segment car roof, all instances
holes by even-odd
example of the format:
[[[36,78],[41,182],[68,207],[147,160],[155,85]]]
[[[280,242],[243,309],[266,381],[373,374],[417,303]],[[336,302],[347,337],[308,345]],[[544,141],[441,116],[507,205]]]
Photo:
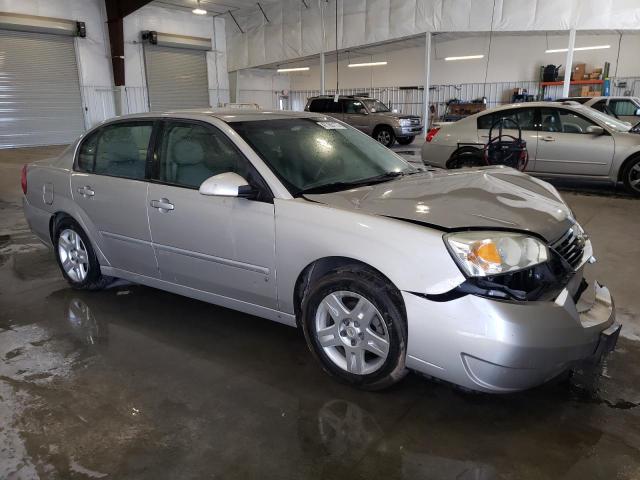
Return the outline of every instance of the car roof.
[[[235,108],[212,108],[195,109],[175,110],[163,112],[154,112],[131,114],[120,116],[109,120],[104,123],[109,123],[113,121],[156,118],[160,117],[201,120],[212,117],[217,118],[227,123],[231,123],[245,121],[252,121],[271,120],[293,118],[324,118],[326,116],[318,113],[308,112],[282,111],[276,110],[262,110]]]
[[[490,112],[500,111],[515,108],[538,107],[548,107],[557,108],[561,106],[565,108],[577,110],[582,111],[586,109],[592,110],[590,108],[576,102],[566,103],[562,103],[551,101],[540,101],[538,102],[529,102],[515,103],[507,104],[492,108],[479,113],[478,115],[481,115]]]

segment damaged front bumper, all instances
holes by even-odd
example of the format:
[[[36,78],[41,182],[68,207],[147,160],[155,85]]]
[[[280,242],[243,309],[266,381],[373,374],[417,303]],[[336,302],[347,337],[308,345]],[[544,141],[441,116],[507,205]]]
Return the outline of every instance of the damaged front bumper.
[[[584,301],[575,302],[570,288],[566,288],[552,301],[531,301],[519,302],[496,300],[475,295],[467,295],[447,301],[435,301],[407,292],[403,292],[408,320],[408,344],[406,364],[411,369],[475,390],[504,393],[527,389],[541,384],[584,361],[597,361],[605,354],[614,349],[621,326],[615,322],[615,304],[607,288],[596,283],[594,287],[594,300],[587,306]]]

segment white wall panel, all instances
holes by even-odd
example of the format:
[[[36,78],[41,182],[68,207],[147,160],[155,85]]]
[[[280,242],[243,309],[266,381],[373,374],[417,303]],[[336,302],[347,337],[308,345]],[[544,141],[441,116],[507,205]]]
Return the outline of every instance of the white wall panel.
[[[343,41],[341,45],[342,48],[360,45],[366,43],[370,43],[366,39],[366,30],[367,0],[349,0],[340,4],[343,8]],[[332,18],[335,19],[335,11],[331,10]],[[332,28],[332,32],[335,32],[335,28]]]
[[[297,0],[285,0],[283,3],[283,50],[282,55],[283,59],[296,58],[302,56],[302,15],[304,10],[297,8]]]
[[[366,19],[366,24],[365,28],[366,34],[365,43],[375,43],[383,41],[389,38],[389,26],[390,4],[390,0],[367,0]]]
[[[398,37],[411,36],[416,30],[417,13],[416,6],[417,0],[390,0],[389,5],[389,36]]]
[[[309,55],[317,53],[321,50],[322,41],[321,28],[321,15],[319,5],[313,0],[307,0],[308,9],[303,6],[301,1],[294,1],[292,8],[299,10],[301,13],[301,40],[300,47],[303,56]],[[331,9],[331,2],[327,8]],[[325,16],[325,25],[327,24],[327,20]]]

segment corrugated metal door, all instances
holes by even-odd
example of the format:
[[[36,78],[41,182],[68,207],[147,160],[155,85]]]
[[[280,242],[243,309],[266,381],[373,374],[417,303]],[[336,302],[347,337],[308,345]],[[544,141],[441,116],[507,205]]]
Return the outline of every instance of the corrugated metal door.
[[[146,44],[144,48],[147,81],[150,107],[151,111],[164,111],[174,109],[209,107],[209,99],[206,57],[204,51],[150,45]]]
[[[73,37],[38,33],[0,30],[0,148],[69,143],[84,132],[84,122],[77,64]]]

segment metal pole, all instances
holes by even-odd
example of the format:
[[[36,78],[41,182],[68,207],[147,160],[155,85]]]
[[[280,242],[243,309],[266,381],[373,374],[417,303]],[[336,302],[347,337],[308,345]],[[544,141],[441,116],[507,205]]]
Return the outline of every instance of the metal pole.
[[[423,115],[424,134],[426,135],[429,129],[429,110],[430,76],[431,52],[431,48],[432,32],[426,32],[425,37],[425,64],[424,79],[423,102],[424,103],[423,107],[424,117]]]
[[[323,95],[325,94],[325,51],[324,53],[325,45],[325,36],[324,13],[324,4],[325,0],[318,0],[320,10],[321,18],[321,41],[320,64],[320,94]]]
[[[565,73],[562,94],[563,97],[569,97],[570,83],[573,69],[572,69],[574,50],[575,46],[576,28],[572,27],[570,31],[568,48],[566,58],[565,69]]]

